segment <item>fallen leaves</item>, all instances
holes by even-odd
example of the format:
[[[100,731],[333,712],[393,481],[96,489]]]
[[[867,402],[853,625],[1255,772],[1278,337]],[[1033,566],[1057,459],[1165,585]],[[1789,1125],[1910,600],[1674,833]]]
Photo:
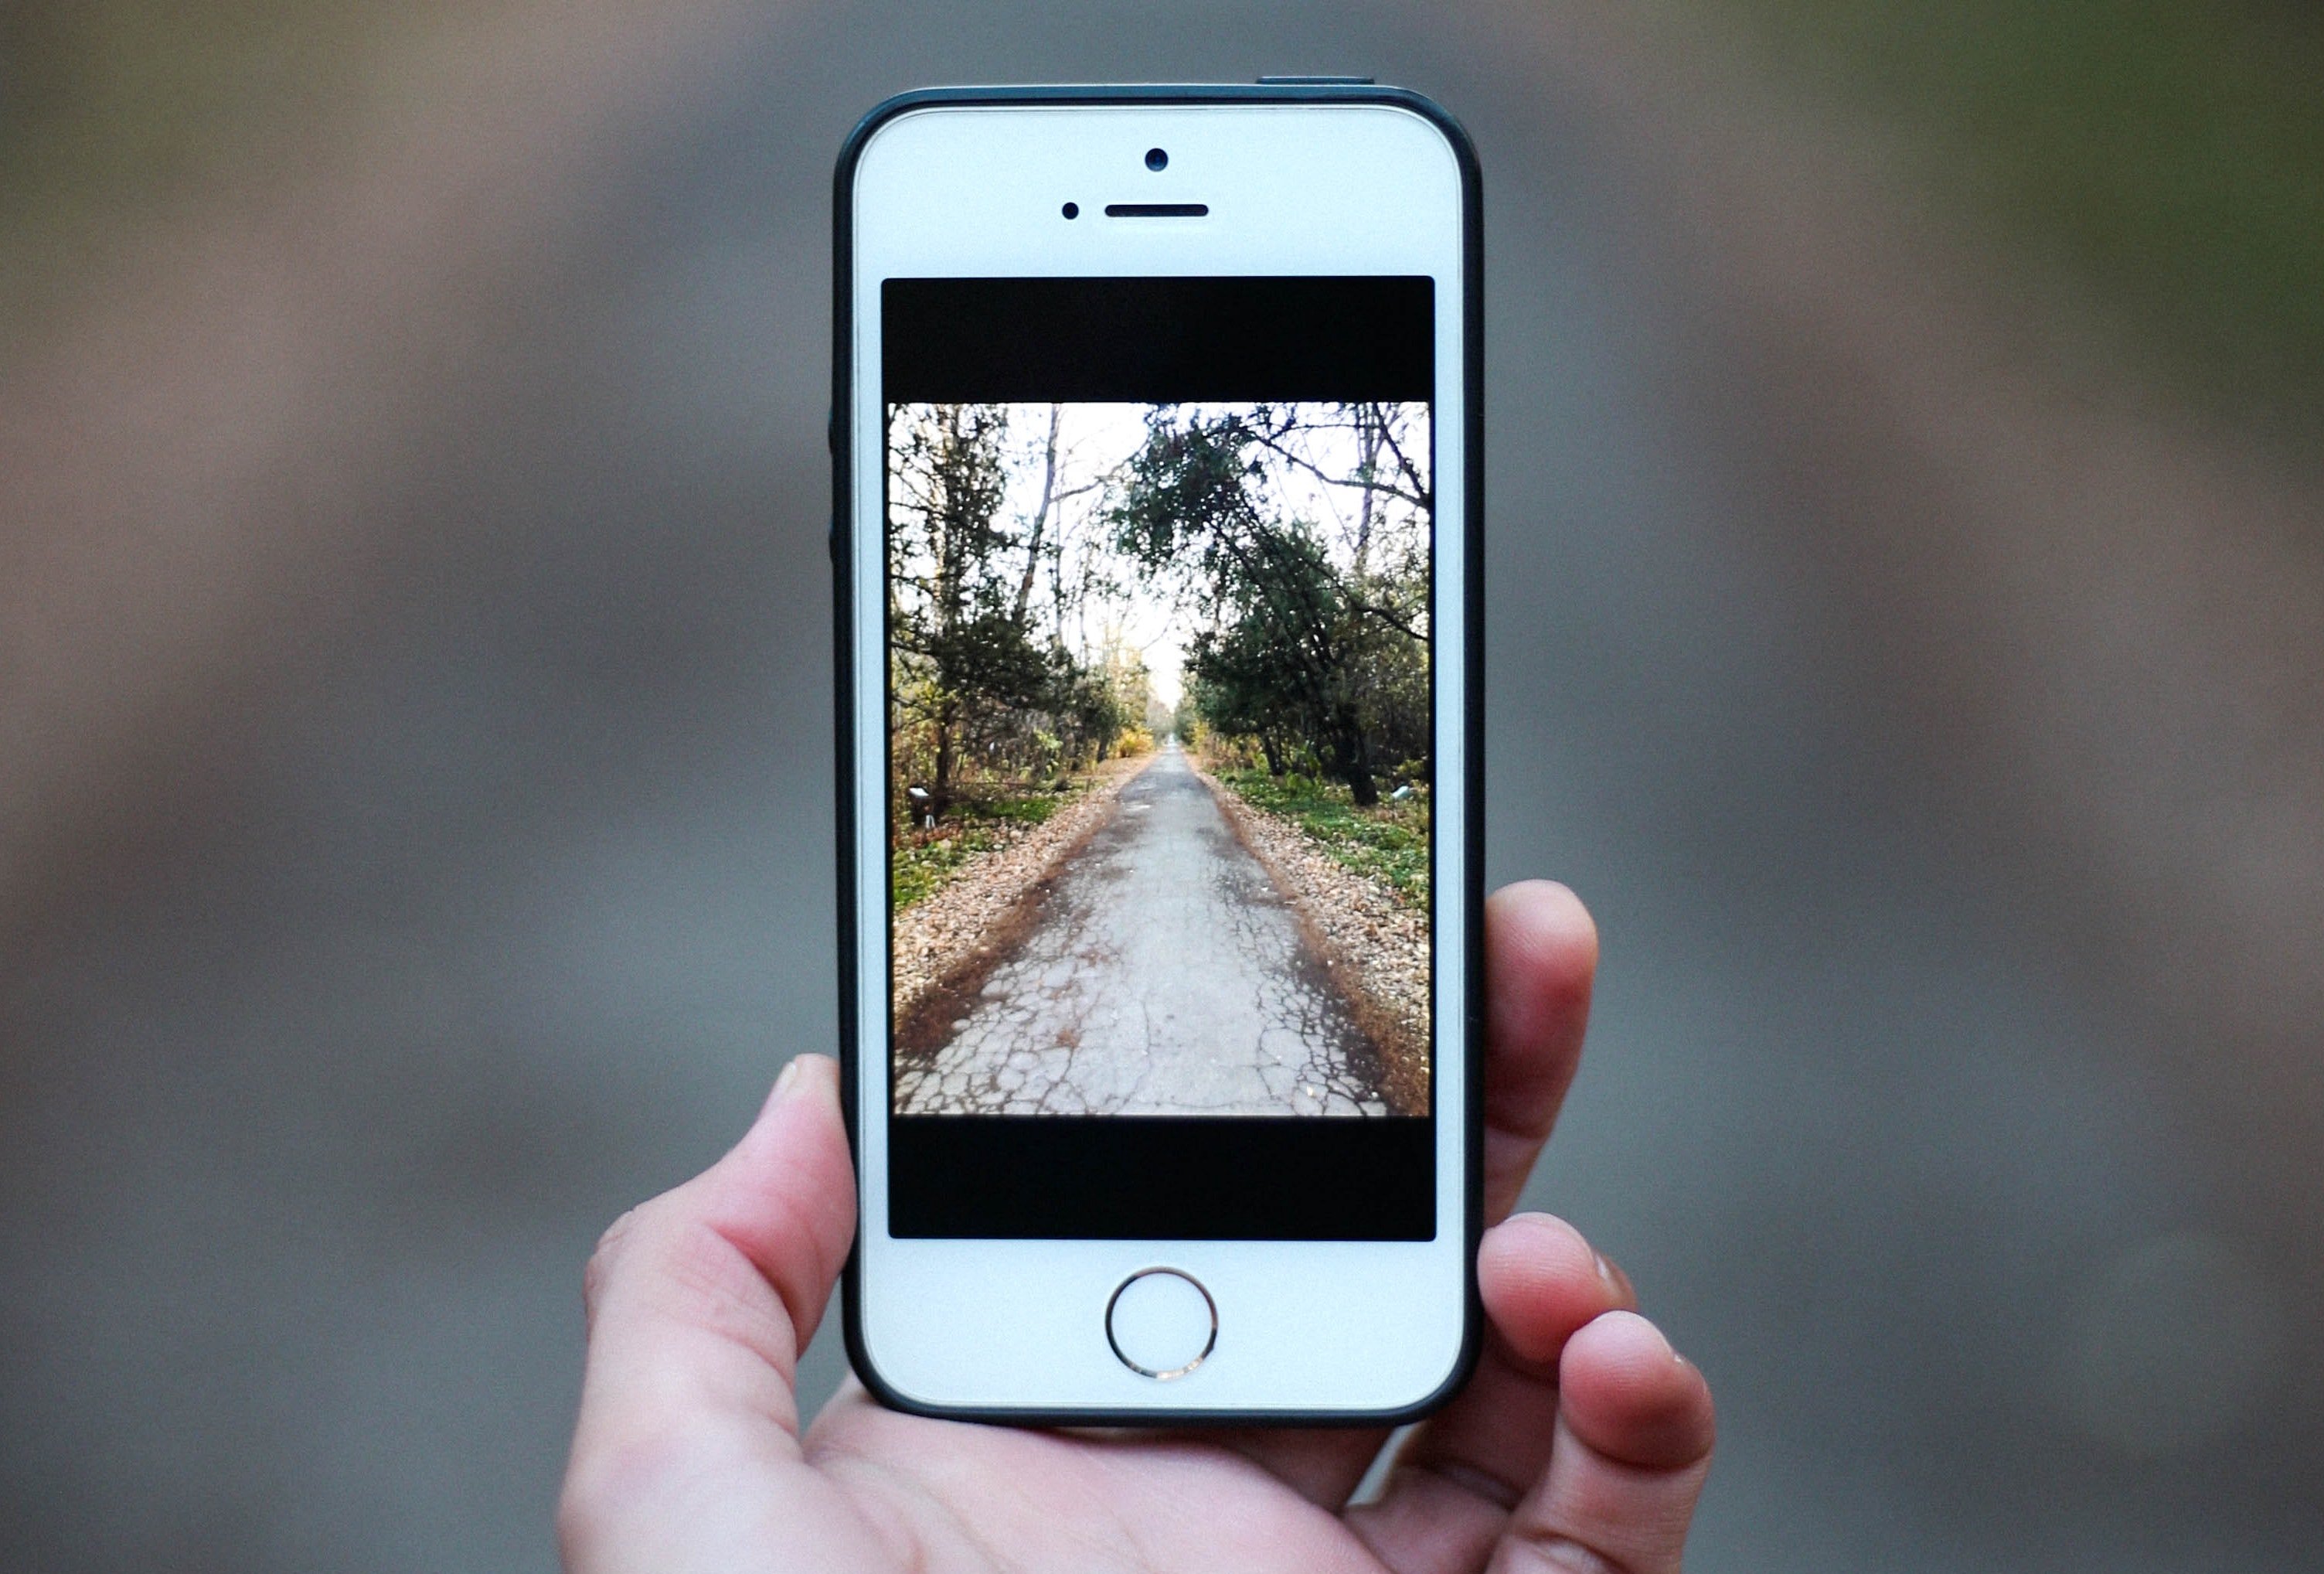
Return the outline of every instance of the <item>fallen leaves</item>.
[[[1080,838],[1109,815],[1122,786],[1152,759],[1148,757],[1108,760],[1093,770],[1093,784],[1038,825],[1006,825],[998,829],[999,844],[972,856],[939,888],[894,915],[891,926],[891,996],[895,1019],[901,1023],[927,991],[967,959],[1006,915]]]
[[[1295,823],[1251,803],[1205,772],[1204,777],[1234,820],[1240,832],[1322,941],[1326,961],[1352,997],[1385,1016],[1388,1032],[1377,1033],[1388,1061],[1385,1080],[1390,1105],[1402,1113],[1421,1113],[1430,1108],[1430,1051],[1431,952],[1428,913],[1400,903],[1387,883],[1356,873],[1332,856]]]

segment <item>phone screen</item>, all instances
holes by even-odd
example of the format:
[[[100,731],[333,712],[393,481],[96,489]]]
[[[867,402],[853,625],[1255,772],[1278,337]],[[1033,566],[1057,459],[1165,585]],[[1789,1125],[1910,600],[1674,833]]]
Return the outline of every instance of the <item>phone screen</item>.
[[[889,958],[890,1231],[899,1236],[1196,1239],[1428,1239],[1435,1232],[1432,931],[1434,893],[1434,294],[1428,277],[890,278],[881,285]]]

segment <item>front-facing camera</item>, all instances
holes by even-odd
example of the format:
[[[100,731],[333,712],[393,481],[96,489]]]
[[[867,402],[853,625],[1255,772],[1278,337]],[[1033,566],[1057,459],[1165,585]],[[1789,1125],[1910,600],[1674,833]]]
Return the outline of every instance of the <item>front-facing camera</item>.
[[[1063,204],[1061,211],[1064,218],[1069,220],[1076,218],[1080,210],[1076,202],[1068,201]]]
[[[1168,162],[1168,155],[1167,151],[1157,146],[1151,148],[1146,153],[1144,161],[1148,170],[1158,172],[1166,168]]]

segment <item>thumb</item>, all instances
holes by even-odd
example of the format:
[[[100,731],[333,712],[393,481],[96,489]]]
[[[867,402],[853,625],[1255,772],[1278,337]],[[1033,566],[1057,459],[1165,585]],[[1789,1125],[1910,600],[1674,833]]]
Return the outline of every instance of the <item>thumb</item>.
[[[669,1458],[704,1449],[779,1460],[798,1458],[797,1362],[824,1313],[854,1228],[853,1180],[839,1104],[836,1064],[825,1056],[798,1056],[785,1067],[756,1122],[735,1147],[704,1174],[622,1216],[603,1238],[584,1278],[589,1347],[567,1495],[600,1468],[625,1475],[659,1462],[689,1468],[709,1461]]]

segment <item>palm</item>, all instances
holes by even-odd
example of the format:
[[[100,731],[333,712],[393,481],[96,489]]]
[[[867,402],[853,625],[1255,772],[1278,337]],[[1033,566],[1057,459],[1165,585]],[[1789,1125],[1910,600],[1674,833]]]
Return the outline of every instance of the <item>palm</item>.
[[[912,1555],[897,1565],[939,1570],[1078,1573],[1111,1567],[1253,1570],[1374,1569],[1380,1566],[1339,1514],[1311,1502],[1283,1479],[1220,1437],[1204,1434],[1074,1434],[961,1425],[885,1411],[852,1383],[817,1420],[806,1437],[804,1466],[829,1485],[832,1512],[848,1516],[884,1551],[899,1529]],[[1347,1456],[1360,1472],[1380,1437],[1378,1433],[1285,1434]]]
[[[852,1174],[829,1061],[796,1060],[744,1141],[712,1171],[618,1222],[590,1266],[590,1363],[560,1519],[567,1561],[576,1574],[743,1574],[750,1570],[1371,1570],[1440,1574],[1487,1567],[1674,1571],[1711,1449],[1710,1399],[1702,1380],[1629,1306],[1629,1285],[1569,1227],[1538,1214],[1507,1218],[1575,1069],[1595,958],[1595,933],[1570,893],[1534,884],[1496,895],[1488,915],[1489,1044],[1483,1161],[1489,1228],[1478,1261],[1478,1288],[1491,1326],[1477,1373],[1462,1393],[1407,1441],[1377,1503],[1347,1504],[1382,1440],[1379,1431],[1056,1432],[942,1422],[881,1409],[852,1382],[802,1435],[793,1397],[797,1357],[823,1314],[853,1229]]]

